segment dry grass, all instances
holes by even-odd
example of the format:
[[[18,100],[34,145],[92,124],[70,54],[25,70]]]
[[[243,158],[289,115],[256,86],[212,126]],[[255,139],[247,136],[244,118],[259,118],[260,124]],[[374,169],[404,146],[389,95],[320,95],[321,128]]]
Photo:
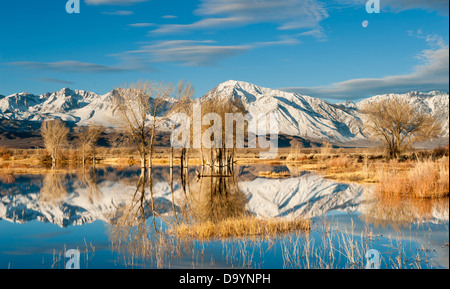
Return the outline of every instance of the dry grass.
[[[291,176],[291,173],[287,171],[282,172],[278,172],[266,171],[264,172],[259,172],[259,175],[263,177],[270,178],[286,178]]]
[[[403,195],[418,198],[439,198],[449,196],[449,161],[448,157],[444,157],[437,161],[428,160],[417,161],[411,169],[407,171],[398,171],[386,170],[382,171],[379,182],[376,188],[376,192],[379,194],[396,195]]]
[[[349,157],[345,156],[341,157],[340,155],[340,157],[329,159],[326,163],[327,166],[333,168],[348,168],[352,166],[353,164],[353,162]]]
[[[209,221],[196,224],[180,224],[171,231],[179,238],[186,239],[194,238],[200,240],[209,240],[214,238],[221,239],[251,237],[266,237],[295,232],[310,232],[311,224],[309,220],[292,220],[270,219],[260,219],[253,217],[244,217],[240,218],[231,218],[215,223]]]

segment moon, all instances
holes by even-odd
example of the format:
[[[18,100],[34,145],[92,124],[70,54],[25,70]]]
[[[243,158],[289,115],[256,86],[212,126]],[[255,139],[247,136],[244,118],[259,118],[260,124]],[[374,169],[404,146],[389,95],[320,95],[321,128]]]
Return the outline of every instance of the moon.
[[[369,26],[369,22],[370,21],[366,20],[362,22],[362,26],[365,28],[367,28]]]

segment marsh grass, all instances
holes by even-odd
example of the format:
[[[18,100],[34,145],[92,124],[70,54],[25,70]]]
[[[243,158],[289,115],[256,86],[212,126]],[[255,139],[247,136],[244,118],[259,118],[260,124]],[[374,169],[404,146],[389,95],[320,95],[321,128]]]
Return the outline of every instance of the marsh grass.
[[[284,269],[365,269],[368,265],[368,259],[366,255],[368,250],[376,248],[380,253],[380,263],[381,269],[406,269],[435,268],[439,266],[434,263],[432,253],[430,255],[431,247],[413,248],[403,242],[406,238],[403,234],[384,236],[374,234],[372,230],[367,226],[360,231],[356,231],[353,222],[348,226],[343,226],[332,221],[328,223],[319,221],[312,229],[312,232],[307,235],[290,235],[286,238],[281,239],[280,245]]]
[[[261,176],[267,178],[286,178],[291,177],[291,173],[287,171],[279,172],[267,171],[263,171],[265,172],[259,172],[259,176]]]
[[[194,238],[200,240],[220,239],[239,238],[253,237],[258,238],[287,234],[294,232],[301,232],[306,233],[310,231],[310,220],[295,220],[273,219],[261,219],[248,216],[249,217],[233,218],[225,219],[225,220],[214,223],[210,221],[194,224],[181,224],[172,229],[171,233],[179,238],[186,239]]]
[[[376,187],[376,194],[400,195],[418,198],[440,198],[449,196],[449,161],[448,157],[444,157],[436,161],[429,159],[416,161],[410,170],[396,171],[390,169],[381,170],[380,175],[379,182]]]

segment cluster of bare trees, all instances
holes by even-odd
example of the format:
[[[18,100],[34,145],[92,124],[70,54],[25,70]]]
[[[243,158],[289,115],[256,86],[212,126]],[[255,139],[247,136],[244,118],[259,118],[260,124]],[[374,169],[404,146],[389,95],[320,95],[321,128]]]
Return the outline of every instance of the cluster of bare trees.
[[[52,163],[52,167],[55,168],[58,157],[60,152],[62,148],[66,143],[69,132],[69,130],[61,120],[52,120],[50,121],[46,121],[42,123],[41,130],[41,134],[43,138],[45,147],[51,155]]]
[[[151,168],[158,128],[163,121],[169,120],[169,116],[182,112],[192,118],[196,117],[200,118],[201,128],[190,128],[190,139],[194,139],[194,134],[202,134],[212,126],[203,125],[201,121],[205,115],[213,114],[220,117],[220,127],[224,129],[226,125],[226,114],[245,113],[242,104],[228,100],[208,100],[201,103],[201,115],[194,116],[193,105],[193,98],[194,90],[191,84],[180,81],[176,86],[170,83],[150,81],[143,81],[115,89],[112,94],[112,100],[114,108],[114,113],[120,126],[120,133],[126,136],[129,143],[133,144],[139,157],[141,168]],[[45,146],[52,158],[52,166],[55,167],[63,147],[67,146],[70,129],[60,120],[49,120],[42,124],[41,131]],[[229,141],[221,130],[222,135],[209,134],[214,145],[209,151],[205,151],[202,142],[201,149],[202,164],[219,167],[232,165],[235,149],[230,149]],[[83,166],[90,157],[95,164],[96,149],[97,143],[104,130],[101,126],[92,125],[87,127],[75,128],[74,132],[76,137],[78,150],[81,155]],[[181,167],[188,167],[189,145],[181,148]],[[172,130],[179,124],[170,121],[166,121],[173,126],[168,128]],[[171,146],[170,163],[173,167],[173,147]],[[233,126],[233,135],[238,134],[237,125]],[[209,123],[214,123],[216,119],[211,119]],[[236,140],[234,140],[233,146],[236,147]]]
[[[178,111],[187,109],[186,105],[189,104],[194,91],[191,84],[180,81],[177,86],[161,82],[144,81],[121,88],[114,89],[112,100],[113,98],[115,112],[120,122],[122,129],[134,144],[139,155],[141,168],[151,167],[157,130],[160,123],[166,119],[169,115]]]
[[[63,148],[68,146],[68,138],[70,130],[61,119],[54,120],[48,120],[43,122],[41,128],[41,135],[43,139],[45,147],[51,157],[53,170],[55,168],[60,158]],[[95,165],[96,146],[99,139],[104,131],[103,127],[95,125],[92,126],[79,128],[77,132],[77,146],[82,155],[82,164],[85,165],[88,154],[90,154]]]

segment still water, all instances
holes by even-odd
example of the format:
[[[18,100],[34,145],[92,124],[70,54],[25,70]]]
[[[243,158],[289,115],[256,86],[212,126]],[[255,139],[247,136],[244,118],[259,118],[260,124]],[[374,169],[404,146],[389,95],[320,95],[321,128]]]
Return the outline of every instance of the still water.
[[[37,268],[64,268],[69,260],[64,254],[72,248],[80,251],[80,268],[256,268],[266,269],[299,268],[353,268],[362,269],[372,264],[373,256],[367,253],[373,249],[379,253],[378,264],[380,268],[449,268],[449,199],[434,201],[374,199],[371,187],[355,184],[341,184],[325,179],[314,173],[297,171],[293,167],[279,166],[253,165],[236,167],[232,175],[213,178],[198,178],[198,168],[191,168],[188,173],[182,174],[179,168],[154,167],[149,180],[137,167],[117,168],[107,167],[91,168],[70,174],[0,176],[0,269]],[[171,224],[194,217],[198,221],[218,221],[238,215],[243,212],[262,218],[311,219],[311,231],[265,238],[214,239],[210,240],[180,239],[169,233]],[[267,178],[261,172],[289,172],[285,178]]]

